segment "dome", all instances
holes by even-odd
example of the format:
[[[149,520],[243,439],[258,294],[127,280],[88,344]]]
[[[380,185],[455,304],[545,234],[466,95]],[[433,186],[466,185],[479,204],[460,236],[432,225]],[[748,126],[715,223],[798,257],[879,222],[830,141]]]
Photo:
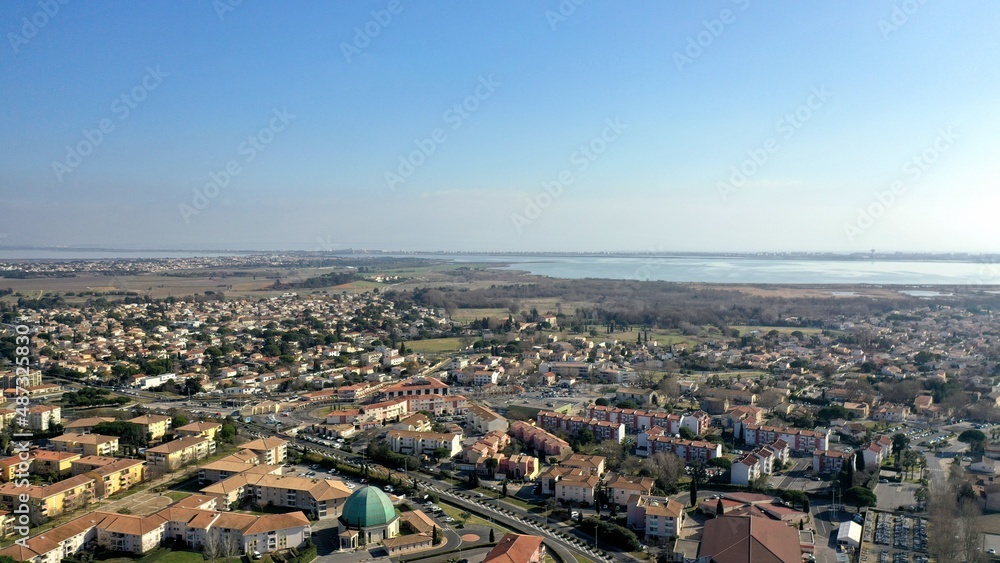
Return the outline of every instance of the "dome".
[[[377,488],[366,486],[356,491],[348,497],[343,510],[342,519],[347,526],[359,526],[363,527],[382,526],[392,522],[396,517],[395,509],[386,494]]]

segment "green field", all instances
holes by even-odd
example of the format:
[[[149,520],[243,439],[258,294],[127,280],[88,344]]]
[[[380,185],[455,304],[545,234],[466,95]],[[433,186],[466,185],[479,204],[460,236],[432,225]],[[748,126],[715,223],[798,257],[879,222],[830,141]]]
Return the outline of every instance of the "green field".
[[[461,339],[457,337],[443,338],[420,340],[410,341],[406,342],[407,348],[412,349],[414,352],[426,354],[433,353],[450,353],[459,351],[461,347]]]
[[[777,330],[780,334],[789,335],[793,332],[799,331],[808,336],[820,334],[823,329],[813,328],[783,327],[768,326],[730,326],[731,329],[734,329],[739,331],[741,335],[745,335],[753,331],[758,331],[762,336],[773,330]]]

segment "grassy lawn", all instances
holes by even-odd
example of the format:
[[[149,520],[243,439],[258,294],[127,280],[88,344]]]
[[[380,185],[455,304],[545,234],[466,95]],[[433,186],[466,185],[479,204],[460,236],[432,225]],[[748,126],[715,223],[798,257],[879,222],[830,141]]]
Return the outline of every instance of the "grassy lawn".
[[[184,499],[191,496],[191,493],[176,491],[167,491],[163,493],[163,496],[166,496],[176,502]]]
[[[509,533],[512,531],[496,523],[492,523],[475,515],[471,515],[464,523],[468,525],[478,525],[495,528],[498,533]],[[439,504],[444,512],[444,513],[453,518],[458,522],[462,521],[460,514],[464,511],[446,504]]]
[[[486,317],[506,320],[509,314],[508,309],[502,308],[461,308],[456,310],[452,320],[460,322],[467,322]]]
[[[592,560],[582,556],[575,553],[573,554],[576,559],[578,563],[593,563]]]
[[[450,338],[443,338],[419,340],[410,341],[406,342],[407,348],[411,349],[415,352],[420,353],[442,353],[457,352],[461,347],[460,338],[456,337]]]
[[[533,504],[512,496],[508,496],[508,497],[501,499],[501,502],[509,503],[517,506],[523,508],[521,509],[530,510],[538,507]]]
[[[115,558],[103,560],[102,563],[130,563],[134,562],[143,563],[204,563],[205,559],[201,553],[186,551],[173,551],[167,548],[160,548],[151,552],[140,558]],[[230,561],[239,561],[241,558],[235,557]],[[224,561],[223,558],[217,561]]]

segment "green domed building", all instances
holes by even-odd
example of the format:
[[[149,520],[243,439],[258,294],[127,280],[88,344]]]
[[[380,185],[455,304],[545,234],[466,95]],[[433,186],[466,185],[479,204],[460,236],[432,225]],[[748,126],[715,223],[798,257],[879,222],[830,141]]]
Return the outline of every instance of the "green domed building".
[[[356,491],[346,500],[339,522],[340,549],[353,549],[399,536],[400,519],[387,495],[376,487],[366,486]]]

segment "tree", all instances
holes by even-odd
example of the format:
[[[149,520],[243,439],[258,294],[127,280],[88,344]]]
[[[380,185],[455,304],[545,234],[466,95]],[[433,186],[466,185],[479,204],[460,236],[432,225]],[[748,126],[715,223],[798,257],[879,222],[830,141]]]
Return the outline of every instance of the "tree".
[[[897,466],[903,451],[909,446],[910,440],[905,434],[897,433],[891,438]]]
[[[855,505],[859,511],[861,507],[877,505],[877,497],[873,492],[866,488],[862,487],[850,487],[844,494],[845,501]]]
[[[113,422],[103,422],[94,426],[93,431],[96,434],[108,436],[118,436],[120,444],[125,444],[139,448],[146,447],[149,442],[149,437],[148,433],[144,432],[141,426],[133,423],[122,421],[117,421]]]
[[[588,428],[584,428],[577,433],[576,438],[577,443],[581,445],[587,445],[593,443],[595,439],[593,432]]]
[[[545,502],[545,506],[547,511],[546,514],[546,524],[548,524],[549,517],[553,511],[557,508],[558,504],[555,498],[548,498]]]
[[[854,464],[848,463],[841,464],[841,469],[838,475],[838,481],[842,490],[846,490],[854,486]]]
[[[690,506],[693,507],[697,505],[698,485],[697,480],[692,479],[690,487]]]
[[[171,428],[175,429],[189,424],[189,420],[187,416],[180,413],[178,413],[173,416],[171,423]]]
[[[857,472],[864,472],[866,468],[866,463],[864,457],[860,451],[854,457]]]
[[[663,452],[658,452],[642,461],[640,467],[656,480],[656,486],[664,491],[675,490],[677,482],[683,472],[684,464],[683,460],[674,454]],[[634,455],[626,459],[625,467],[633,468],[633,460],[639,460]]]
[[[236,427],[227,421],[223,423],[218,436],[218,441],[225,443],[232,443],[235,441],[236,431]]]
[[[930,521],[927,527],[928,537],[928,551],[933,558],[939,562],[946,563],[957,563],[961,560],[960,553],[960,522],[957,516],[958,510],[958,503],[954,487],[947,482],[943,485],[932,487],[929,492],[928,511]]]
[[[958,441],[968,444],[971,452],[977,454],[982,453],[987,436],[980,430],[971,429],[962,432],[958,437]]]
[[[778,391],[774,389],[769,389],[762,392],[757,403],[758,406],[770,412],[776,407],[782,404],[784,400],[784,396]]]
[[[480,483],[478,474],[474,471],[469,474],[468,480],[468,486],[471,488],[477,488]]]
[[[493,457],[486,459],[485,464],[489,471],[489,475],[491,476],[495,475],[496,470],[499,464],[499,460]]]
[[[495,536],[495,532],[493,528],[490,528],[489,538],[489,542],[491,543],[495,543],[496,541]]]
[[[691,430],[690,428],[686,427],[681,427],[679,431],[680,437],[687,440],[692,440],[697,437],[696,433]]]
[[[228,529],[221,541],[220,550],[220,554],[226,559],[227,563],[231,558],[239,556],[242,549],[239,538],[236,533],[232,533]]]
[[[724,514],[724,506],[722,498],[720,497],[717,502],[716,509],[716,516],[720,516]]]
[[[501,484],[501,493],[502,497],[506,498],[508,495],[508,480],[504,479]]]
[[[595,405],[600,406],[607,406],[611,405],[608,399],[603,397],[601,397],[597,399],[596,398]]]
[[[211,561],[217,559],[220,554],[219,549],[220,547],[218,539],[218,531],[213,529],[208,529],[204,535],[203,544],[203,552],[207,560]]]
[[[732,465],[732,461],[728,458],[722,457],[716,457],[709,460],[708,465],[726,470],[731,469]]]
[[[441,543],[440,532],[439,530],[435,525],[432,530],[432,544],[434,545],[438,545]]]

